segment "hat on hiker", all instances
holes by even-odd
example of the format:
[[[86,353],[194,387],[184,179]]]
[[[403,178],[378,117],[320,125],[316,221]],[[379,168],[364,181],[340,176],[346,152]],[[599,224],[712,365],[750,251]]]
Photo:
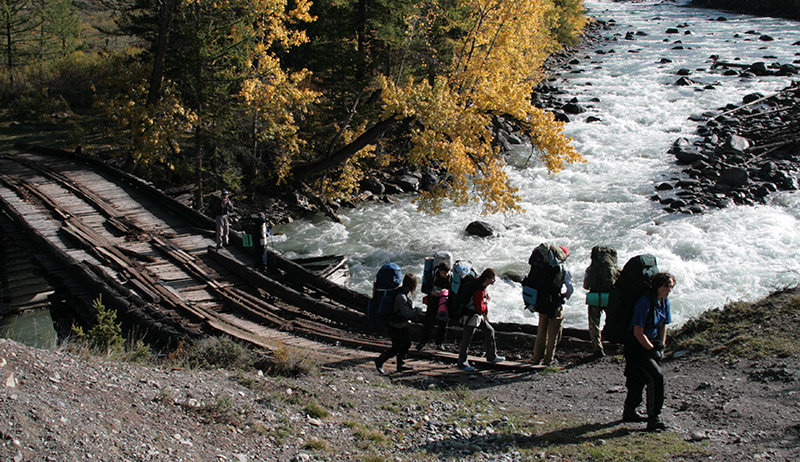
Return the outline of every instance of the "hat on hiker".
[[[560,246],[559,248],[564,252],[565,256],[565,258],[569,256],[569,251],[567,247],[565,246]]]

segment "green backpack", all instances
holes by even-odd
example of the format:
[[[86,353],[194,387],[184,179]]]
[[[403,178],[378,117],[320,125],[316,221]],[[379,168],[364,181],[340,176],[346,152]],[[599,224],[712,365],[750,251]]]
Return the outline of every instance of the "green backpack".
[[[601,292],[608,293],[613,288],[614,284],[619,276],[620,271],[617,265],[617,252],[615,248],[608,246],[594,246],[591,252],[591,264],[585,271],[584,287],[591,292]]]

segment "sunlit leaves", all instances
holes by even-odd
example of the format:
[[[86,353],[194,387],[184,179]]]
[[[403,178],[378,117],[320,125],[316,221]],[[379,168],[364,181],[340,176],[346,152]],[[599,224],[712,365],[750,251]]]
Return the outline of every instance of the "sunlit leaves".
[[[110,96],[98,96],[97,106],[106,111],[109,133],[124,150],[127,155],[132,168],[142,167],[147,168],[157,164],[174,170],[174,159],[181,150],[181,143],[193,129],[197,119],[194,112],[184,107],[177,95],[170,91],[171,86],[169,82],[165,83],[166,93],[157,105],[145,105],[147,89],[145,69],[140,65],[127,64],[119,68],[115,87],[118,91],[109,93]]]
[[[493,138],[490,128],[492,115],[510,116],[519,122],[522,131],[538,149],[542,162],[551,174],[560,171],[568,163],[582,160],[561,131],[562,126],[552,115],[532,106],[529,97],[533,86],[543,78],[542,65],[548,55],[559,47],[550,33],[548,21],[555,14],[554,5],[546,0],[501,1],[497,0],[470,0],[470,27],[457,48],[449,69],[431,83],[427,80],[403,79],[398,84],[387,78],[383,80],[384,117],[413,116],[418,123],[412,134],[413,147],[407,159],[413,164],[443,166],[449,174],[447,181],[421,196],[418,202],[420,209],[434,213],[440,210],[446,199],[457,205],[480,201],[485,213],[519,211],[517,190],[509,184],[499,150],[491,145]]]

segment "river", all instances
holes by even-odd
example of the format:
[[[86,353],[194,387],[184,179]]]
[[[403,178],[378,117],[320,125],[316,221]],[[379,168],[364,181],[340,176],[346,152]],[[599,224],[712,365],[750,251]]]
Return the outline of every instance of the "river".
[[[551,177],[541,164],[524,165],[531,148],[523,147],[509,157],[508,173],[514,185],[519,187],[525,213],[482,217],[478,208],[447,208],[436,217],[419,214],[408,196],[396,204],[368,203],[338,212],[344,223],[336,224],[319,215],[276,227],[275,249],[290,257],[345,253],[350,257],[351,288],[369,294],[374,276],[383,262],[394,261],[406,271],[421,274],[423,258],[439,250],[451,251],[456,259],[469,259],[479,271],[486,267],[527,273],[530,250],[543,241],[566,246],[571,250],[567,265],[574,275],[577,290],[565,307],[565,325],[586,328],[585,292],[580,288],[592,245],[614,245],[618,250],[621,264],[637,254],[654,253],[661,269],[674,273],[678,283],[672,295],[673,319],[678,325],[706,310],[737,300],[752,301],[782,287],[798,284],[800,264],[800,193],[774,193],[767,205],[731,207],[698,215],[670,215],[650,199],[658,182],[683,175],[667,150],[678,137],[696,138],[696,124],[687,117],[718,109],[756,91],[767,95],[786,87],[792,79],[784,77],[745,78],[708,72],[713,54],[726,61],[791,63],[798,61],[800,32],[797,22],[684,7],[682,2],[616,2],[604,0],[584,0],[591,16],[617,24],[607,33],[611,41],[577,56],[580,63],[554,77],[554,84],[577,98],[588,110],[566,125],[565,131],[585,160]],[[520,284],[499,280],[490,288],[492,320],[536,324],[536,317],[522,308]],[[501,230],[499,236],[487,239],[472,237],[463,232],[468,223],[481,218]],[[691,69],[695,86],[674,86],[681,68]],[[632,41],[623,39],[628,31],[637,33]],[[586,123],[588,116],[598,117],[602,122]],[[679,34],[667,34],[668,28],[679,28]],[[761,34],[773,37],[773,41],[760,40]],[[709,83],[715,89],[702,90]]]

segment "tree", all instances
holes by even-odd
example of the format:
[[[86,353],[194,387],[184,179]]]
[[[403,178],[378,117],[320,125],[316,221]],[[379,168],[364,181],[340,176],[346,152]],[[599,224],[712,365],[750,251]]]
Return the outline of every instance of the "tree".
[[[132,101],[132,106],[146,108],[170,93],[178,112],[138,111],[146,117],[122,117],[129,121],[159,117],[174,121],[174,114],[191,114],[191,141],[180,140],[193,153],[197,204],[201,203],[204,182],[234,188],[250,172],[256,172],[248,181],[275,184],[289,180],[308,184],[329,199],[348,195],[368,169],[391,162],[446,169],[448,175],[436,188],[418,199],[421,209],[436,212],[446,199],[458,204],[480,201],[486,212],[518,210],[517,197],[504,172],[504,163],[489,127],[495,117],[511,118],[529,136],[549,171],[555,172],[580,158],[551,115],[530,105],[530,91],[543,77],[541,66],[546,56],[560,47],[554,36],[572,37],[581,25],[580,0],[318,0],[314,5],[304,0],[216,0],[141,0],[139,17],[147,21],[128,21],[151,45],[145,61],[151,64],[146,102]],[[130,143],[131,149],[158,151],[157,142]],[[144,163],[151,154],[144,152],[133,157]],[[156,120],[151,127],[164,126]]]
[[[78,48],[82,24],[77,11],[71,0],[42,0],[40,12],[41,16],[40,51],[40,60],[49,58],[48,53],[60,57],[66,57]],[[50,51],[51,44],[55,44],[55,51]]]
[[[260,158],[266,152],[273,153],[274,181],[280,180],[282,164],[299,152],[303,144],[297,133],[296,119],[317,94],[303,86],[308,73],[301,69],[289,73],[280,65],[280,56],[306,40],[303,29],[291,26],[313,20],[308,12],[310,4],[304,0],[293,1],[291,8],[287,0],[223,0],[212,2],[193,0],[144,0],[127,17],[123,27],[147,39],[153,44],[144,58],[150,63],[146,102],[139,100],[130,103],[140,108],[139,113],[153,113],[147,106],[162,106],[166,88],[183,114],[191,114],[191,142],[187,143],[194,154],[196,204],[201,205],[205,181],[209,180],[216,186],[237,186],[242,174],[239,166],[243,155]],[[156,156],[157,145],[150,143],[132,143],[131,150],[151,149],[133,156],[144,160]],[[250,146],[250,150],[243,153],[243,146]]]
[[[382,103],[382,113],[361,136],[350,136],[364,147],[374,142],[399,120],[412,121],[407,136],[411,146],[404,158],[412,165],[442,167],[448,172],[447,180],[419,198],[418,203],[422,210],[437,212],[446,199],[459,206],[474,201],[481,202],[486,213],[518,210],[516,191],[508,182],[499,150],[492,146],[493,137],[489,129],[492,116],[512,117],[539,150],[540,158],[551,173],[561,170],[568,163],[582,160],[561,131],[562,125],[552,115],[532,106],[529,99],[533,86],[543,79],[542,66],[545,58],[560,46],[553,38],[549,20],[558,14],[553,3],[545,0],[470,0],[463,2],[416,2],[414,12],[405,16],[406,32],[403,48],[385,54],[403,58],[383,67],[387,72],[378,79]],[[362,171],[351,164],[360,151],[343,145],[326,159],[307,166],[298,166],[294,172],[301,178],[317,178],[320,185],[329,185],[337,167],[351,175]],[[342,186],[353,183],[353,179],[343,174],[338,181]],[[362,136],[372,132],[374,136],[366,141]],[[386,130],[372,130],[376,127],[387,127]]]
[[[12,85],[14,68],[20,65],[20,58],[29,51],[25,48],[34,40],[33,33],[41,23],[40,18],[34,13],[35,7],[32,0],[0,0],[0,26],[3,36],[3,42],[2,51],[5,56],[5,64],[9,72]]]

